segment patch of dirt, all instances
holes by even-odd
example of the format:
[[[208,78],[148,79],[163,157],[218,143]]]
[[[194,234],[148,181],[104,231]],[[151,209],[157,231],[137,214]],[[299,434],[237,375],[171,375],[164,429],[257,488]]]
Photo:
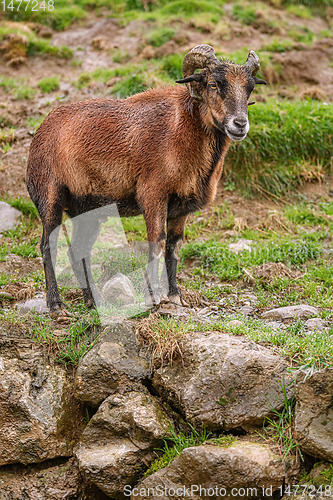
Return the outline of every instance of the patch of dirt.
[[[275,278],[285,277],[290,278],[294,278],[301,277],[302,273],[298,271],[294,271],[289,268],[284,264],[280,262],[275,263],[271,262],[267,262],[253,269],[251,272],[254,276],[260,279],[262,284],[270,283],[274,281]]]
[[[319,41],[312,47],[308,47],[301,50],[293,50],[279,54],[275,54],[273,58],[273,62],[281,66],[280,77],[281,81],[289,85],[293,85],[301,83],[314,84],[323,88],[330,94],[333,83],[333,68],[329,66],[333,59],[333,39],[325,39]]]
[[[43,269],[42,258],[38,257],[34,259],[19,256],[12,254],[6,255],[5,261],[0,262],[0,274],[7,274],[13,276],[21,277],[26,276],[35,272]]]

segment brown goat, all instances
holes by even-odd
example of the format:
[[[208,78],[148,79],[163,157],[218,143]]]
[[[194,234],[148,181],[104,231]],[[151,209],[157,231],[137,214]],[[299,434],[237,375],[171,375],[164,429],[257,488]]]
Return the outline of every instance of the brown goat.
[[[259,57],[251,50],[245,65],[217,59],[211,46],[200,44],[186,55],[183,64],[183,79],[176,83],[187,83],[187,88],[178,86],[148,90],[123,100],[95,99],[59,107],[50,113],[39,128],[31,144],[26,179],[28,191],[37,208],[43,223],[43,234],[41,244],[47,288],[47,303],[53,316],[63,314],[65,306],[60,300],[51,254],[55,249],[50,248],[50,234],[60,227],[64,210],[72,218],[96,208],[116,202],[120,216],[144,215],[149,243],[149,261],[152,265],[147,273],[147,299],[156,304],[168,300],[180,304],[181,296],[176,283],[177,254],[184,235],[184,229],[187,216],[213,200],[222,171],[223,163],[231,141],[244,139],[249,129],[248,114],[249,97],[256,83],[267,83],[254,77],[259,68]],[[86,305],[91,308],[98,300],[98,293],[91,276],[89,255],[77,261],[69,251],[70,262],[82,288]],[[166,288],[161,287],[158,276],[158,261],[164,249],[168,284]],[[83,229],[79,224],[74,228],[71,246],[78,240]],[[99,228],[91,227],[91,247],[98,234]],[[194,73],[199,67],[203,71]]]

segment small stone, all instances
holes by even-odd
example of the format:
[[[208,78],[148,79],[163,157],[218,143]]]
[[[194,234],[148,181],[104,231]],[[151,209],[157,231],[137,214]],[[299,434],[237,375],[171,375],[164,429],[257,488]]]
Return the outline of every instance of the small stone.
[[[129,305],[134,303],[135,297],[135,290],[131,282],[128,277],[121,273],[118,273],[111,278],[103,287],[102,294],[103,298],[108,302],[115,303],[120,303],[120,305]]]
[[[20,211],[12,207],[7,203],[2,201],[0,201],[0,234],[5,231],[7,231],[14,228],[16,223],[16,219],[21,215]]]
[[[244,239],[240,239],[237,243],[232,243],[228,245],[228,247],[233,253],[237,254],[241,251],[248,250],[250,251],[252,249],[250,245],[254,242],[251,240]]]
[[[313,331],[317,330],[318,331],[322,331],[324,328],[324,323],[322,319],[320,318],[310,318],[305,322],[305,326],[309,329],[307,330]]]
[[[266,324],[274,330],[284,329],[288,328],[283,323],[275,321],[273,321]]]
[[[250,314],[254,311],[254,308],[252,306],[247,305],[243,306],[240,310],[240,313],[246,316]]]
[[[4,292],[0,291],[0,299],[4,299],[13,300],[14,298],[13,296],[6,292]]]
[[[241,321],[237,320],[233,320],[229,322],[229,325],[233,327],[238,327],[243,325],[243,323]]]
[[[52,332],[54,336],[62,337],[70,335],[68,331],[64,330],[55,330]]]
[[[179,305],[169,303],[167,304],[163,304],[159,307],[158,312],[160,315],[168,317],[178,317],[176,318],[184,317],[188,317],[190,313],[187,309]],[[201,314],[201,311],[198,313]]]
[[[26,312],[32,311],[41,314],[47,314],[49,311],[46,302],[45,298],[37,298],[33,299],[30,299],[18,306],[19,310],[20,315],[27,313]]]
[[[317,308],[304,304],[299,305],[282,307],[274,309],[264,312],[261,316],[262,319],[269,319],[278,320],[282,321],[291,318],[302,319],[311,317],[312,316],[318,316],[319,312]]]

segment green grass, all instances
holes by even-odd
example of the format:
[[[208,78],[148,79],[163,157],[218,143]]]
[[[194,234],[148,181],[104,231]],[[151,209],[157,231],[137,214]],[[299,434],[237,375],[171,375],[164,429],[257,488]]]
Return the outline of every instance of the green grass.
[[[21,211],[23,215],[18,219],[15,228],[3,233],[4,240],[0,248],[0,261],[4,259],[7,254],[15,254],[24,257],[28,257],[32,258],[40,256],[39,246],[41,231],[41,224],[38,218],[37,211],[33,203],[25,200],[21,198],[17,199],[6,198],[1,201],[5,201],[15,208]]]
[[[267,103],[258,103],[250,109],[249,114],[251,128],[246,139],[239,143],[233,143],[227,157],[226,164],[227,178],[248,193],[263,190],[279,195],[289,194],[297,185],[307,180],[322,180],[324,171],[332,167],[333,106],[313,101],[301,101],[289,102],[270,99]]]
[[[30,40],[27,53],[28,56],[33,56],[41,54],[46,54],[57,57],[61,59],[70,59],[73,55],[73,51],[69,47],[63,46],[58,47],[53,45],[47,40],[39,38],[34,38]]]
[[[233,253],[226,244],[222,244],[217,241],[211,240],[201,243],[192,242],[182,248],[182,262],[189,258],[195,258],[200,260],[201,265],[195,269],[195,273],[199,275],[203,274],[216,276],[222,280],[232,280],[244,276],[244,268],[251,270],[252,267],[261,265],[265,262],[283,262],[290,265],[298,265],[303,264],[309,260],[316,260],[320,254],[320,250],[317,243],[303,239],[294,242],[280,236],[277,240],[272,240],[268,243],[259,242],[254,246],[252,251],[246,250],[237,254]]]
[[[156,47],[159,47],[173,38],[175,34],[175,30],[174,29],[165,27],[165,28],[161,27],[163,28],[158,28],[154,30],[148,35],[146,39],[147,43]]]
[[[293,425],[296,402],[295,395],[288,399],[287,392],[288,387],[286,387],[284,379],[279,384],[282,390],[284,397],[284,407],[279,411],[274,408],[274,405],[271,405],[271,410],[274,416],[273,418],[266,417],[263,426],[263,432],[257,432],[264,440],[272,441],[279,446],[285,459],[290,453],[299,453],[303,460],[303,457],[298,445],[293,436]],[[295,384],[292,381],[289,385]]]
[[[34,88],[26,84],[25,83],[24,79],[18,80],[0,75],[0,85],[5,91],[7,93],[13,96],[16,100],[25,99],[33,99],[35,95],[36,91]]]
[[[281,39],[275,38],[266,45],[262,47],[262,51],[263,50],[270,52],[286,52],[292,50],[295,46],[295,42],[291,40],[285,39]]]
[[[36,118],[32,116],[27,118],[26,122],[28,127],[31,129],[33,129],[33,132],[36,132],[37,128],[38,128],[45,118],[45,115],[42,115]]]
[[[20,211],[25,215],[29,217],[30,220],[34,220],[39,218],[39,216],[36,208],[32,201],[27,200],[24,198],[12,198],[8,197],[3,200],[9,204],[13,207]]]
[[[291,4],[293,5],[289,5],[286,10],[288,12],[297,16],[304,19],[310,19],[312,18],[312,14],[309,8],[304,5],[299,5]]]
[[[320,370],[333,365],[333,347],[332,328],[328,331],[322,331],[314,332],[310,335],[306,335],[303,322],[299,320],[289,326],[284,330],[275,330],[263,320],[250,318],[239,315],[238,319],[242,321],[242,325],[235,327],[230,325],[230,319],[223,319],[210,326],[211,330],[217,330],[236,335],[244,336],[252,340],[272,349],[277,354],[288,359],[292,362],[295,371],[302,369]]]
[[[161,451],[164,453],[152,462],[150,466],[143,476],[144,478],[171,464],[173,460],[179,456],[184,449],[201,445],[205,443],[225,447],[231,446],[236,439],[232,436],[228,436],[222,435],[218,437],[208,439],[213,433],[207,433],[206,429],[198,431],[189,423],[190,431],[187,435],[180,431],[178,435],[170,423],[169,433],[171,435],[164,439],[164,449],[157,449],[157,451]]]
[[[45,93],[49,93],[53,91],[58,90],[60,86],[60,79],[59,75],[54,77],[49,77],[45,78],[38,82],[38,85],[41,90]]]
[[[257,17],[256,14],[256,8],[255,6],[238,4],[236,3],[233,7],[233,12],[232,10],[233,15],[237,20],[246,25],[249,25],[253,24]]]

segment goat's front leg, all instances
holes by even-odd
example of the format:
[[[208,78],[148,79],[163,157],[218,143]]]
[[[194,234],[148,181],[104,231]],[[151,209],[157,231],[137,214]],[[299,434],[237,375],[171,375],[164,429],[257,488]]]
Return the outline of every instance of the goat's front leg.
[[[165,255],[165,260],[168,283],[168,297],[171,302],[186,305],[183,302],[181,294],[177,286],[177,268],[179,251],[183,242],[184,236],[185,224],[188,216],[184,216],[172,219],[168,219],[167,224],[167,235]]]
[[[159,279],[159,267],[160,259],[163,255],[165,248],[165,244],[166,236],[165,232],[166,216],[167,209],[165,204],[153,208],[153,210],[149,209],[144,211],[144,215],[147,229],[147,233],[149,245],[149,254],[148,265],[145,277],[146,286],[145,295],[145,301],[148,306],[161,304],[169,301],[166,294],[161,286]]]

